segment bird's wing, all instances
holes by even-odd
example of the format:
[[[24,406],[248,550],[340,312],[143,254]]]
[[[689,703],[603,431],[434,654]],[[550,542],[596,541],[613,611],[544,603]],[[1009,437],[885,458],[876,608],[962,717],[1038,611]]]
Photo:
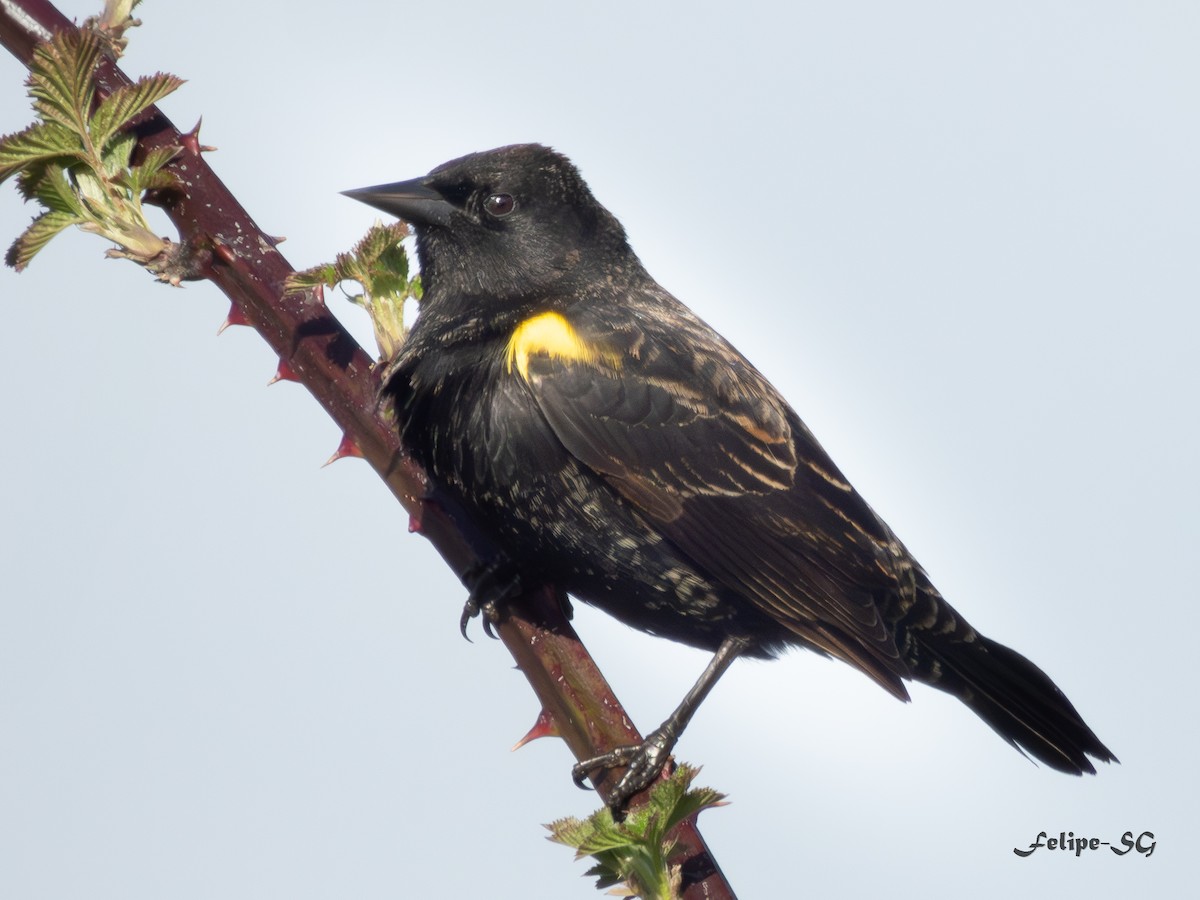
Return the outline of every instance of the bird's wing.
[[[522,341],[516,334],[509,350],[509,367],[524,380],[557,437],[571,454],[602,476],[702,570],[742,596],[810,644],[861,668],[897,696],[908,697],[900,679],[909,675],[876,603],[886,595],[900,593],[910,563],[903,547],[846,480],[780,394],[733,347],[669,295],[662,294],[649,306],[574,315],[538,321]],[[670,326],[660,324],[663,303],[670,304]]]

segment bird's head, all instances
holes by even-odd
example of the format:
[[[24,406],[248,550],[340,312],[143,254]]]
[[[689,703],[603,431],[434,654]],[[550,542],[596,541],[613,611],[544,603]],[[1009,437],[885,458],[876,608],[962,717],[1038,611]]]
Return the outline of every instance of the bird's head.
[[[348,191],[344,194],[409,222],[414,227],[426,295],[450,293],[513,299],[534,297],[608,274],[624,263],[637,265],[618,220],[596,201],[574,165],[564,156],[543,145],[522,144],[476,153],[442,164],[425,176],[411,180]]]

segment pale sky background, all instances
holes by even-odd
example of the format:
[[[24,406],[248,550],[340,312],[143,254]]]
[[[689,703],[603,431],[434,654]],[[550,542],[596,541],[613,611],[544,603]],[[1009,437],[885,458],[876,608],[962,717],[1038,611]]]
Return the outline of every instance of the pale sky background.
[[[959,703],[923,687],[903,706],[847,667],[797,652],[774,664],[737,664],[706,703],[677,750],[733,802],[701,817],[701,828],[740,897],[1179,897],[1191,889],[1200,835],[1195,749],[1200,390],[1200,6],[1193,2],[611,3],[587,8],[551,2],[150,3],[123,65],[134,76],[165,68],[189,80],[163,107],[185,129],[203,113],[211,163],[297,267],[324,261],[359,238],[374,214],[337,191],[418,175],[451,157],[512,142],[541,140],[572,156],[654,275],[736,343],[788,396],[835,459],[973,625],[1042,665],[1123,763],[1076,780],[1026,762]],[[541,824],[598,804],[571,784],[566,746],[551,739],[508,753],[537,715],[536,700],[500,644],[458,637],[463,590],[363,462],[320,468],[340,435],[300,385],[266,386],[276,359],[249,328],[214,337],[228,303],[207,283],[171,291],[131,265],[103,260],[100,240],[72,232],[20,274],[1,272],[3,439],[0,443],[0,896],[11,900],[473,897],[598,897],[568,849],[546,842]],[[706,663],[704,654],[651,639],[581,607],[576,625],[639,726],[653,728]],[[1154,856],[1011,852],[1045,830],[1117,841],[1146,829],[1158,839]],[[28,124],[20,65],[0,57],[0,132]],[[8,185],[0,193],[0,236],[6,244],[32,215]],[[366,340],[366,318],[335,297],[334,308]],[[100,2],[63,3],[79,19]]]

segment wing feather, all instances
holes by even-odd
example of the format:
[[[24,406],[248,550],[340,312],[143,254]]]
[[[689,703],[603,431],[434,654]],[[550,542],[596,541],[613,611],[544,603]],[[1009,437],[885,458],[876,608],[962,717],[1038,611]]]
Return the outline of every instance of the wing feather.
[[[900,588],[891,532],[856,493],[781,396],[736,350],[674,300],[674,326],[670,333],[656,327],[660,317],[630,315],[621,321],[596,321],[581,313],[570,320],[582,340],[605,347],[585,360],[531,355],[524,377],[549,425],[569,452],[607,480],[701,570],[732,589],[807,642],[858,667],[895,694],[907,697],[900,679],[909,675],[878,607],[879,598]]]

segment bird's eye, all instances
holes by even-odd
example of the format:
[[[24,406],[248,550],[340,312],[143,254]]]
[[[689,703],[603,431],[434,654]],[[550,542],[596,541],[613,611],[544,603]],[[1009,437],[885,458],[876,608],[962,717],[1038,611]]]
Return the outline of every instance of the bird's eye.
[[[515,199],[511,194],[505,193],[495,193],[486,197],[483,204],[485,211],[492,216],[498,218],[502,218],[508,215],[514,211],[516,207],[516,203]]]

